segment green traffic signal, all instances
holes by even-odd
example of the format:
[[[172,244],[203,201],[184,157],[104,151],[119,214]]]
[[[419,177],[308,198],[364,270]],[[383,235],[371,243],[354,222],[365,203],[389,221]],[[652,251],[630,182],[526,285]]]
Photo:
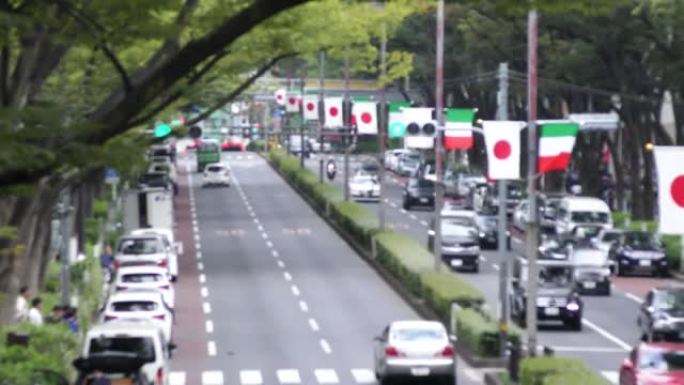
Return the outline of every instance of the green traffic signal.
[[[171,126],[165,123],[159,123],[155,126],[154,130],[154,134],[155,138],[162,138],[167,136],[171,134],[172,130]]]

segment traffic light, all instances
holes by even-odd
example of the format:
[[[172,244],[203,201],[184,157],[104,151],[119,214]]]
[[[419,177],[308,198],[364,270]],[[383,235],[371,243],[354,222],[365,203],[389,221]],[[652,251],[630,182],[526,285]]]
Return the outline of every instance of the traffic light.
[[[434,109],[422,107],[420,108],[404,108],[402,111],[403,117],[403,121],[406,126],[406,134],[404,138],[406,147],[420,149],[429,149],[434,147],[434,139],[436,135],[437,125],[434,115]]]
[[[202,130],[199,126],[195,125],[195,126],[190,127],[189,132],[190,137],[194,139],[197,139],[201,137],[202,135]]]
[[[155,138],[163,138],[171,134],[172,130],[171,126],[163,122],[157,122],[154,129],[154,134]]]

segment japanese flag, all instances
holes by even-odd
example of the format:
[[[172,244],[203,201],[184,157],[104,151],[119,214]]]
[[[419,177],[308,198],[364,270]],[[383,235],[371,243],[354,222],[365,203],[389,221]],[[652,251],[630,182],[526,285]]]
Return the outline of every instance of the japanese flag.
[[[377,110],[377,104],[374,102],[354,102],[352,108],[352,120],[357,124],[357,134],[370,134],[374,135],[378,133]]]
[[[301,97],[298,93],[288,92],[286,98],[286,111],[289,113],[294,113],[299,112],[299,107],[301,103]]]
[[[274,93],[276,103],[279,105],[285,105],[286,103],[286,94],[287,94],[285,89],[279,89]]]
[[[319,120],[318,105],[318,97],[315,95],[306,95],[304,98],[303,105],[304,109],[303,110],[303,116],[305,120]]]
[[[342,114],[343,102],[342,98],[338,97],[332,98],[325,98],[324,102],[325,110],[325,128],[343,128],[343,118]]]
[[[684,235],[684,146],[655,146],[654,151],[657,171],[658,183],[659,225],[659,232],[666,234],[675,234]]]
[[[488,162],[488,178],[495,180],[511,180],[520,178],[520,166],[521,154],[520,131],[527,123],[519,121],[484,121],[482,124],[483,128]]]

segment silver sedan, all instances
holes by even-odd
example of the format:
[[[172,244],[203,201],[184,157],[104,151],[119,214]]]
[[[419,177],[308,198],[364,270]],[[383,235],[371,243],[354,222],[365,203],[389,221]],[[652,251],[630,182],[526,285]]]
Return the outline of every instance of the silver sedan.
[[[387,384],[393,380],[403,378],[414,378],[422,383],[425,378],[439,379],[442,383],[452,385],[456,384],[455,350],[451,342],[452,338],[448,334],[443,324],[438,321],[396,321],[389,324],[375,340],[374,363],[375,373],[381,385]]]

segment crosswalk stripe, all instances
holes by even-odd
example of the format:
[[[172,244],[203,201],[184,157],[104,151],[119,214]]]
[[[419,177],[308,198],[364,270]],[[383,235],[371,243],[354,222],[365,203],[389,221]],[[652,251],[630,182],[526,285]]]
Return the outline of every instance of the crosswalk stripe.
[[[339,382],[339,379],[335,371],[331,369],[316,369],[314,372],[316,378],[319,384],[335,384]]]
[[[240,383],[244,385],[258,385],[263,383],[263,379],[260,370],[241,370],[240,373]]]
[[[357,383],[362,384],[367,384],[375,382],[375,376],[372,370],[368,369],[363,369],[357,368],[357,369],[351,369],[352,375]]]
[[[206,371],[202,373],[202,385],[222,385],[224,384],[224,380],[223,373],[222,371]]]
[[[618,384],[619,378],[619,373],[616,371],[601,371],[601,373],[610,383],[614,384]]]
[[[281,384],[297,384],[301,382],[301,379],[298,370],[294,369],[281,369],[277,371],[277,375],[278,379]]]
[[[169,375],[169,385],[185,385],[186,381],[186,373],[184,372],[180,372],[176,371],[174,372],[170,372]]]

